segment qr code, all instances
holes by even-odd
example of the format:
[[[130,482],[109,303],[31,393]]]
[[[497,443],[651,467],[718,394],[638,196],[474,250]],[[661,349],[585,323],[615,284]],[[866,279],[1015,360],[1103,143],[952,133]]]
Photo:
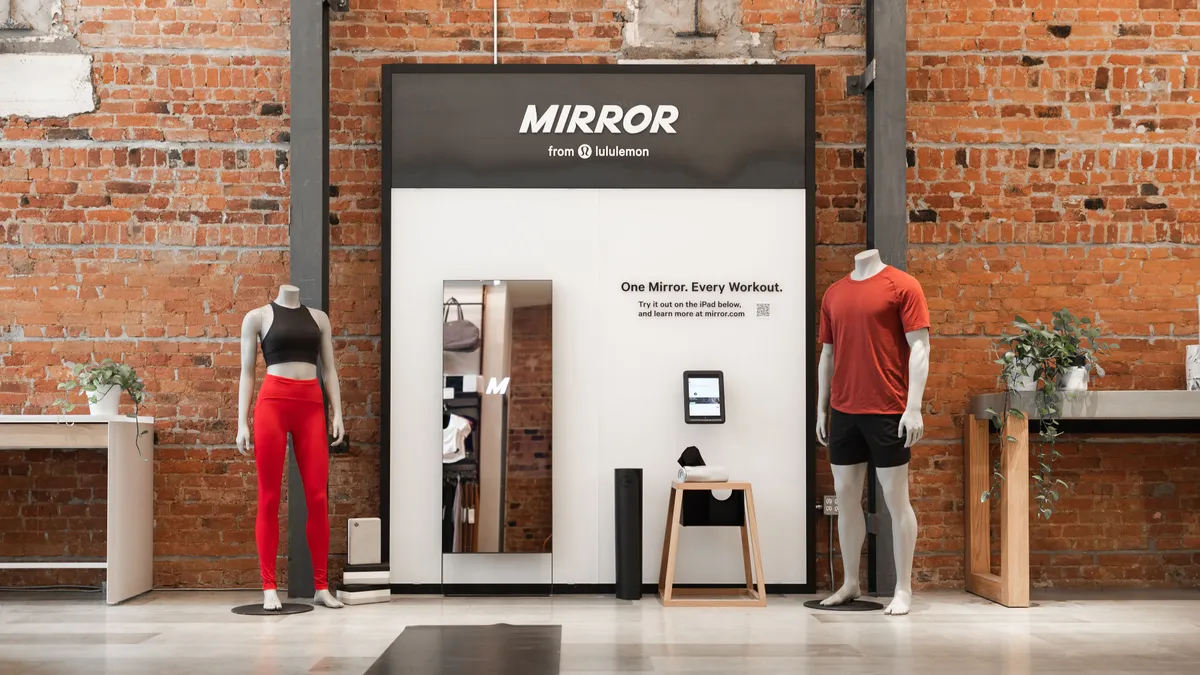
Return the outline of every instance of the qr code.
[[[756,303],[756,318],[770,318],[770,303]]]

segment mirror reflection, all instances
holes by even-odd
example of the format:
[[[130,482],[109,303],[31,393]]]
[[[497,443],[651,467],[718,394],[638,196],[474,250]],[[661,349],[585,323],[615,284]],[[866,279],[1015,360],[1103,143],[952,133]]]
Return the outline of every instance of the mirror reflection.
[[[443,553],[547,553],[552,551],[552,334],[552,283],[547,280],[444,281],[443,283],[442,463],[443,469],[442,547]]]

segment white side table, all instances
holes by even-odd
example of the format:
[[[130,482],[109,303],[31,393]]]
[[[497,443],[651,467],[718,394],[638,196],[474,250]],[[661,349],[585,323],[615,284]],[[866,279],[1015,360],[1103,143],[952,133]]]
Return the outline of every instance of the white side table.
[[[54,449],[106,449],[108,456],[106,558],[103,562],[8,562],[0,561],[0,569],[106,569],[107,604],[116,604],[151,590],[153,586],[153,535],[154,513],[153,442],[154,418],[139,417],[136,426],[133,418],[122,416],[62,415],[0,415],[0,450],[41,448]],[[140,440],[140,456],[135,442],[138,425],[144,433]]]

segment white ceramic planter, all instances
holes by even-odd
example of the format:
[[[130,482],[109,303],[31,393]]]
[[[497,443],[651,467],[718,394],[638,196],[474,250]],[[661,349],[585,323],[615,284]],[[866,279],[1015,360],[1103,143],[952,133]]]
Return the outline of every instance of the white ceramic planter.
[[[1186,377],[1186,389],[1189,391],[1200,391],[1200,345],[1188,345],[1186,349],[1186,365],[1185,369]]]
[[[1009,384],[1011,391],[1017,391],[1024,392],[1037,390],[1037,381],[1033,378],[1034,367],[1031,364],[1024,369],[1024,374],[1017,374],[1011,377]]]
[[[1087,391],[1089,376],[1087,369],[1082,367],[1072,367],[1067,369],[1060,375],[1059,388],[1065,392],[1078,392]]]
[[[105,391],[98,390],[93,394],[88,396],[89,410],[92,415],[102,415],[115,416],[119,414],[119,403],[122,390],[119,386],[111,385]]]

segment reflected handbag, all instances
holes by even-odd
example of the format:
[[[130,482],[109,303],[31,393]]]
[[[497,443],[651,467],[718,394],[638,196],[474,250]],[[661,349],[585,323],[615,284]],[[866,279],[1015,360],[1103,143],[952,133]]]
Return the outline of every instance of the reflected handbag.
[[[465,320],[462,308],[458,301],[454,298],[450,298],[444,305],[443,328],[443,350],[451,352],[471,352],[477,350],[480,344],[480,329],[469,321]],[[450,320],[450,309],[452,305],[457,312],[457,319]]]

